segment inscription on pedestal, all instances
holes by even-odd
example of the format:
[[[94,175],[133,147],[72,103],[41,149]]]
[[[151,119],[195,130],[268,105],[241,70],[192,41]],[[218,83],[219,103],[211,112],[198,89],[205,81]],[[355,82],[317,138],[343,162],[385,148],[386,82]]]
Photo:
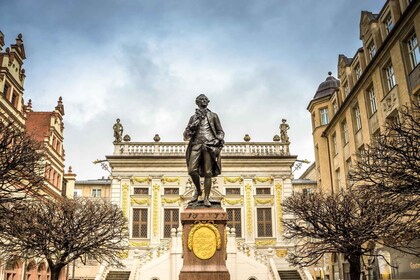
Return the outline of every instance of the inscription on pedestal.
[[[188,241],[188,249],[193,251],[194,255],[198,258],[204,260],[209,259],[215,255],[216,250],[220,250],[221,240],[219,232],[217,228],[214,224],[198,223],[191,230],[189,234]]]

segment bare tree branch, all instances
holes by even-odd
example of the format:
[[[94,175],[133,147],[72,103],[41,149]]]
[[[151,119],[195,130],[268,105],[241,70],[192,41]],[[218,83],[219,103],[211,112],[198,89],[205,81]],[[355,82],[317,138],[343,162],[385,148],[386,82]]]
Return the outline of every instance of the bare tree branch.
[[[99,200],[92,200],[79,198],[74,200],[64,199],[60,200],[24,201],[15,204],[11,210],[14,214],[12,219],[2,221],[4,230],[0,233],[2,243],[0,247],[4,255],[10,255],[23,258],[38,257],[44,258],[48,261],[52,275],[52,280],[58,279],[59,272],[64,266],[86,254],[100,262],[120,264],[119,253],[126,249],[127,232],[126,227],[126,220],[118,206]]]

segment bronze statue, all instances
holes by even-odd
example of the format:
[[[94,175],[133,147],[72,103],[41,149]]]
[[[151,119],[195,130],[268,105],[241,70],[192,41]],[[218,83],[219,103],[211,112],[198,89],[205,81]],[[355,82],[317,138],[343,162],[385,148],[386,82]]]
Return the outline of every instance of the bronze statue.
[[[119,118],[115,120],[117,121],[116,122],[113,127],[114,133],[114,142],[121,142],[122,140],[123,131],[123,127],[121,123]]]
[[[196,104],[198,108],[195,113],[190,119],[188,124],[184,132],[184,139],[190,141],[187,149],[186,156],[188,171],[194,184],[196,189],[189,204],[191,204],[198,201],[198,197],[202,194],[200,183],[200,176],[204,178],[204,197],[203,204],[207,207],[211,206],[210,197],[209,199],[212,182],[212,177],[215,177],[221,173],[221,162],[220,153],[224,144],[224,133],[218,115],[210,111],[207,107],[210,101],[204,94],[200,94],[196,99]]]

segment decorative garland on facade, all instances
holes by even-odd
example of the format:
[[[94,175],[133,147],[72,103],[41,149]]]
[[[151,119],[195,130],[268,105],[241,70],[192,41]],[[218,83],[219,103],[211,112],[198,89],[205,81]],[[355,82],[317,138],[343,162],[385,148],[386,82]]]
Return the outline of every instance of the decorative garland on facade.
[[[236,177],[224,177],[224,184],[227,184],[227,182],[232,183],[237,183],[242,184],[243,182],[243,178],[240,176]]]
[[[270,177],[255,177],[253,180],[254,184],[259,183],[257,182],[261,183],[263,183],[270,182],[268,183],[272,184],[274,179],[271,175]]]
[[[147,204],[149,207],[150,203],[150,198],[138,199],[140,198],[131,198],[131,206],[136,205],[134,204],[140,205]]]
[[[151,177],[149,176],[147,177],[132,177],[131,179],[131,183],[134,184],[135,182],[140,183],[145,183],[150,184],[151,180]]]
[[[222,199],[222,203],[224,204],[235,205],[239,205],[237,204],[243,205],[243,199],[242,197],[238,199],[229,199],[225,197]]]
[[[178,185],[180,185],[180,176],[176,177],[163,177],[161,180],[162,184],[171,183],[177,182]]]
[[[176,197],[178,198],[162,198],[162,206],[164,206],[166,204],[178,203],[178,205],[181,205],[182,201],[181,197]]]
[[[268,204],[273,205],[274,203],[273,198],[269,198],[265,199],[261,198],[254,198],[255,204],[256,205],[264,205]]]
[[[137,247],[146,247],[150,245],[150,241],[130,241],[129,244],[130,246]]]

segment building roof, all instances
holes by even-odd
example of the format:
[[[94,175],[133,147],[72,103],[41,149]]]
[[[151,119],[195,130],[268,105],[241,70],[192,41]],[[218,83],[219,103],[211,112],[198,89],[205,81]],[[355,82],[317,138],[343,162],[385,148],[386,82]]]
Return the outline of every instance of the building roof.
[[[40,141],[40,142],[44,141],[45,137],[48,137],[50,128],[51,118],[54,113],[55,112],[27,112],[27,116],[26,127],[28,134],[32,136],[36,141]]]
[[[339,89],[340,83],[340,81],[334,77],[333,77],[331,72],[329,72],[328,75],[329,75],[324,82],[321,83],[318,88],[314,96],[313,100],[318,99],[323,97],[332,95],[335,91]]]
[[[109,179],[92,179],[88,180],[78,180],[76,181],[76,185],[109,185],[111,184],[111,180]]]

